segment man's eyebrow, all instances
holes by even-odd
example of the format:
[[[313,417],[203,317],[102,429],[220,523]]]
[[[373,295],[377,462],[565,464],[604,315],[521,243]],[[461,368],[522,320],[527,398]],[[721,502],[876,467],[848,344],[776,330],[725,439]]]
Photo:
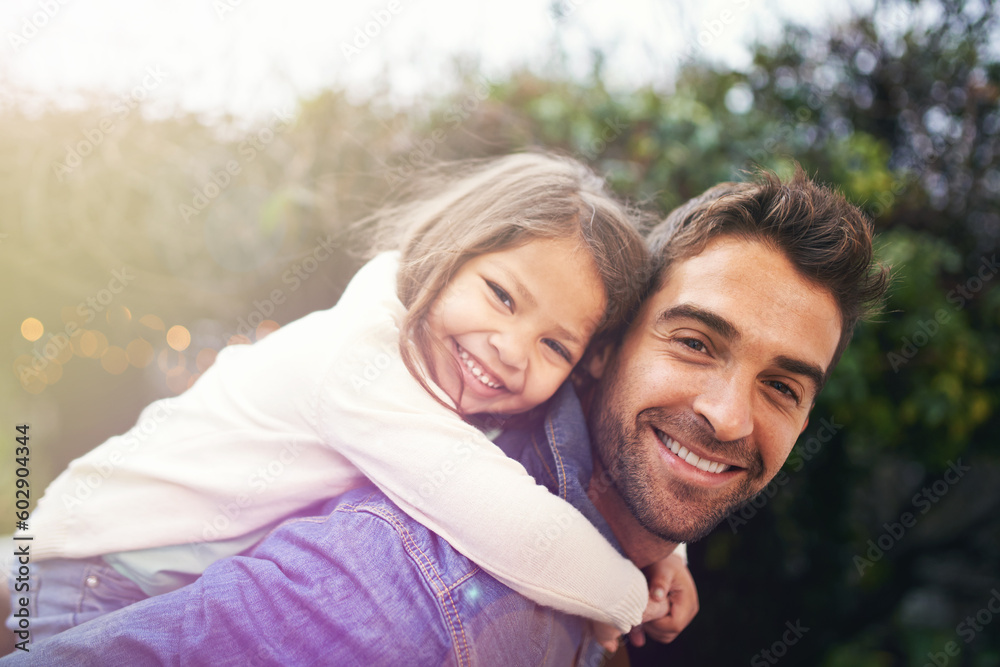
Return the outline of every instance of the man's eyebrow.
[[[814,396],[818,394],[822,388],[825,375],[819,366],[805,361],[781,355],[775,359],[775,365],[789,373],[805,376],[813,384],[814,392]]]
[[[517,277],[517,276],[506,267],[499,264],[495,265],[513,285],[515,291],[522,300],[532,307],[537,307],[537,302],[532,294],[526,287]]]
[[[691,304],[680,304],[661,312],[657,320],[657,325],[661,324],[673,319],[682,318],[688,318],[697,320],[714,330],[729,341],[736,341],[741,338],[741,334],[734,324],[718,314]]]

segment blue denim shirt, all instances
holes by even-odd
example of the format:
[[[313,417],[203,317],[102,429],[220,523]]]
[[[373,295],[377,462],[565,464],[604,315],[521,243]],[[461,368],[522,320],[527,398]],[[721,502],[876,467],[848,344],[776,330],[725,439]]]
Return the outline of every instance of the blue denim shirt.
[[[4,665],[283,665],[359,665],[471,666],[570,665],[597,667],[604,661],[603,651],[587,631],[586,621],[539,605],[509,589],[452,548],[447,542],[409,517],[373,486],[364,486],[324,503],[318,515],[292,518],[277,528],[248,556],[228,558],[211,566],[196,582],[177,591],[148,599],[84,624],[0,661]],[[532,427],[506,431],[497,442],[511,457],[519,460],[536,480],[578,508],[620,550],[608,526],[586,495],[592,467],[590,444],[580,404],[568,383],[552,399],[545,421]]]

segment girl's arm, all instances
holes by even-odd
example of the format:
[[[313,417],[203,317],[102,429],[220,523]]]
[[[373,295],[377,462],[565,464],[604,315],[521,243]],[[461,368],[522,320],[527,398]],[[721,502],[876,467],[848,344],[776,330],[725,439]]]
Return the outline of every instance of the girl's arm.
[[[322,438],[359,469],[406,512],[451,543],[461,553],[519,593],[543,605],[614,625],[625,633],[640,622],[649,596],[644,574],[616,550],[578,510],[534,481],[520,464],[507,456],[478,430],[438,403],[411,376],[398,354],[398,329],[393,326],[372,327],[345,351],[324,385],[317,409],[317,427]]]

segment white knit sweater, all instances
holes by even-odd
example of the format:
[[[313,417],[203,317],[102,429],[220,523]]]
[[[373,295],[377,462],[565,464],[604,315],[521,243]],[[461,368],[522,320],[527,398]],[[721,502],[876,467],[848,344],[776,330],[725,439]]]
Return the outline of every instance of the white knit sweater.
[[[229,540],[256,531],[316,501],[337,495],[371,480],[401,508],[511,588],[541,604],[615,625],[624,631],[639,623],[648,597],[646,579],[632,563],[620,555],[578,511],[540,485],[474,427],[437,402],[408,372],[398,352],[399,323],[406,311],[394,291],[399,255],[385,252],[360,269],[335,307],[309,314],[252,345],[224,348],[211,368],[184,394],[149,405],[129,432],[111,438],[71,464],[49,487],[32,516],[34,558],[79,558],[165,546]]]

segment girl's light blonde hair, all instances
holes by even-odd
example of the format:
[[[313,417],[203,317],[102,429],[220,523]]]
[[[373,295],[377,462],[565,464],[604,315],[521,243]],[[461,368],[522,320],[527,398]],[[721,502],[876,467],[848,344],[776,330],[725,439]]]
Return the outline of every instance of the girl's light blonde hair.
[[[410,179],[402,203],[383,209],[365,222],[377,224],[379,231],[374,250],[400,249],[401,255],[397,284],[398,296],[408,311],[401,328],[400,350],[408,370],[429,391],[424,377],[435,377],[428,363],[431,342],[426,319],[436,298],[466,261],[478,255],[506,250],[536,239],[563,238],[576,234],[594,260],[604,286],[607,304],[591,343],[617,335],[637,308],[647,277],[648,253],[633,215],[609,193],[602,179],[577,160],[546,153],[522,153],[496,158],[442,164]]]

